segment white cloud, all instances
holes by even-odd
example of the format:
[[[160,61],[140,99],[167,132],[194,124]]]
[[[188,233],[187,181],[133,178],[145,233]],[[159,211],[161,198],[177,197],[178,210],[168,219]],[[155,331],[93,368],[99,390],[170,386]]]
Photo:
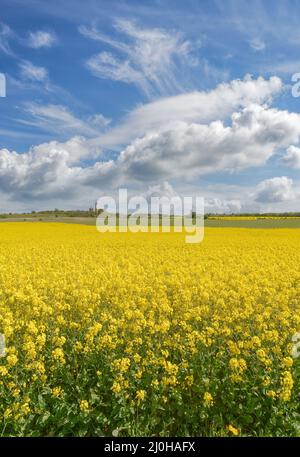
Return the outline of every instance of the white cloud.
[[[237,200],[227,200],[216,198],[206,198],[205,201],[205,212],[208,213],[220,213],[224,214],[237,213],[241,212],[242,208],[242,204],[240,200],[236,199]]]
[[[296,195],[293,189],[293,180],[285,176],[280,177],[276,177],[269,179],[267,179],[258,184],[255,195],[255,201],[263,203],[278,203],[287,201],[295,199]]]
[[[178,196],[178,194],[174,189],[172,185],[167,181],[165,181],[161,184],[153,185],[154,186],[149,186],[146,192],[144,193],[144,197],[149,201],[150,201],[152,197],[160,197],[158,198],[165,197],[170,198]]]
[[[8,55],[12,56],[14,55],[10,47],[9,43],[9,39],[14,35],[13,32],[10,27],[5,24],[0,22],[0,51],[1,51]]]
[[[11,196],[11,198],[20,201],[28,199],[45,198],[47,199],[59,196],[80,194],[82,190],[82,185],[88,185],[87,179],[90,183],[93,176],[93,169],[99,180],[101,175],[101,164],[99,163],[91,167],[83,168],[79,165],[80,161],[90,156],[92,151],[86,140],[81,137],[75,137],[65,143],[60,143],[56,141],[48,143],[41,144],[30,149],[27,153],[21,154],[5,149],[0,149],[0,190]],[[106,163],[103,166],[103,170],[107,172],[110,164]]]
[[[208,124],[177,122],[165,129],[147,134],[142,138],[136,140],[121,153],[118,162],[125,172],[129,179],[149,180],[160,179],[171,177],[198,176],[221,171],[235,171],[251,167],[263,165],[273,154],[281,148],[287,147],[292,143],[299,141],[300,133],[300,114],[290,113],[255,105],[251,105],[241,111],[232,114],[232,121],[230,127],[219,121],[214,121]]]
[[[115,49],[119,56],[106,52],[102,52],[90,58],[87,62],[87,66],[95,76],[135,84],[149,97],[153,92],[164,93],[169,93],[180,88],[175,76],[176,70],[181,66],[196,65],[196,59],[192,54],[192,47],[190,42],[186,40],[178,33],[156,28],[152,29],[141,28],[131,21],[120,19],[115,22],[115,30],[122,36],[118,39],[113,39],[102,33],[95,27],[90,28],[83,26],[79,26],[80,33],[86,37],[106,44]]]
[[[106,127],[111,123],[111,119],[107,118],[103,115],[100,113],[89,117],[88,119],[90,123],[101,128]]]
[[[9,26],[5,24],[0,22],[0,51],[2,51],[6,54],[11,56],[15,58],[19,58],[12,50],[8,41],[13,38],[22,45],[31,47],[36,49],[44,47],[50,47],[55,44],[57,40],[56,35],[52,32],[45,31],[39,30],[35,32],[29,32],[28,38],[22,38],[13,31]]]
[[[96,192],[111,191],[122,186],[139,188],[142,193],[149,187],[148,193],[172,193],[173,189],[167,181],[183,184],[187,179],[191,183],[199,182],[199,177],[216,172],[234,172],[251,167],[264,165],[272,155],[299,143],[300,133],[300,114],[270,108],[269,104],[273,96],[283,88],[281,82],[277,77],[266,81],[262,78],[255,80],[248,78],[243,81],[234,81],[229,84],[223,84],[209,92],[198,92],[163,99],[140,107],[128,116],[120,127],[110,129],[107,133],[99,133],[101,127],[105,128],[109,122],[100,114],[81,120],[65,107],[60,105],[49,105],[43,106],[32,104],[26,106],[27,112],[33,118],[25,121],[41,127],[46,126],[56,132],[79,133],[86,137],[75,137],[64,143],[54,141],[36,146],[21,155],[3,148],[0,152],[0,191],[5,192],[13,200],[66,198],[85,195],[90,196]],[[231,188],[226,197],[221,190],[217,192],[203,192],[204,197],[213,199],[207,203],[211,207],[230,212],[245,208],[245,198],[255,205],[255,201],[267,204],[293,198],[292,184],[287,177],[264,181],[252,192],[248,191],[241,195],[240,190]],[[119,145],[123,143],[127,144],[115,159],[98,160],[103,145]]]
[[[257,37],[255,38],[251,39],[249,43],[251,47],[254,51],[262,51],[264,50],[266,46],[264,41]]]
[[[264,164],[269,157],[278,149],[294,142],[300,136],[300,115],[254,105],[232,115],[232,125],[226,126],[219,120],[206,125],[178,123],[171,129],[148,135],[141,139],[136,140],[121,153],[117,159],[94,163],[92,166],[79,165],[79,161],[99,155],[99,151],[91,149],[90,141],[80,138],[75,138],[66,143],[51,142],[32,148],[28,153],[22,154],[2,150],[0,164],[0,186],[8,191],[24,194],[24,192],[42,195],[48,192],[72,192],[81,188],[96,186],[100,189],[112,189],[121,185],[155,183],[171,178],[189,179],[217,171],[235,170]],[[290,181],[286,178],[275,178],[262,184],[258,187],[255,201],[283,201],[289,194]],[[152,191],[160,190],[153,186]]]
[[[49,31],[37,30],[39,31],[29,33],[29,37],[27,42],[29,47],[35,48],[36,49],[44,47],[51,47],[57,40],[57,39],[54,33]]]
[[[47,81],[48,77],[48,73],[46,69],[43,67],[36,66],[31,63],[32,62],[26,61],[22,61],[19,65],[21,72],[22,77],[28,80],[35,82],[43,82]]]
[[[122,61],[115,57],[110,53],[106,52],[102,52],[90,58],[87,62],[87,66],[95,76],[98,76],[107,79],[111,79],[117,81],[122,81],[126,83],[134,83],[140,86],[143,90],[147,91],[147,84],[142,74],[138,71],[133,68],[128,60]]]
[[[282,162],[286,165],[293,168],[300,169],[300,148],[295,146],[291,145],[287,150],[285,155],[282,158]]]
[[[270,103],[273,97],[282,91],[283,85],[280,79],[276,77],[271,77],[268,81],[261,77],[254,81],[250,76],[246,76],[243,80],[234,80],[229,83],[225,83],[219,84],[216,88],[209,91],[195,91],[174,96],[162,98],[156,101],[139,106],[130,113],[120,125],[112,129],[106,134],[95,140],[104,146],[111,147],[128,144],[134,138],[145,135],[148,131],[156,131],[177,121],[205,123],[215,120],[224,120],[231,115],[233,111],[247,106],[252,103],[261,104]]]
[[[77,118],[66,106],[49,104],[50,105],[41,105],[34,103],[28,103],[23,106],[25,110],[30,116],[30,118],[25,120],[19,121],[24,124],[38,127],[50,132],[64,134],[75,135],[84,135],[88,137],[93,137],[97,135],[109,124],[110,120],[106,118],[101,114],[97,114],[89,117],[86,120]]]

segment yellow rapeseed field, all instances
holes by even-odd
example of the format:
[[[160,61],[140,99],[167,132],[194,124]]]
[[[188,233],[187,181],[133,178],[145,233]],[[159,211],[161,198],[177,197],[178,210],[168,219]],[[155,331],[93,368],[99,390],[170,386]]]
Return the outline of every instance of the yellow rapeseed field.
[[[297,435],[299,426],[300,367],[297,355],[297,333],[300,329],[300,231],[296,229],[260,229],[206,228],[204,242],[200,244],[184,244],[184,234],[99,234],[94,227],[53,223],[0,223],[0,332],[6,337],[6,355],[0,359],[0,435],[160,435],[164,436],[195,435],[199,436],[238,435]]]

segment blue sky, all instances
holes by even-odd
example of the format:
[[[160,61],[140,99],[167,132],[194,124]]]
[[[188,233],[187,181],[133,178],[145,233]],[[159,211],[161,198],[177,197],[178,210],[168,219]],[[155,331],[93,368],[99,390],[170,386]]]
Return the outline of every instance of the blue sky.
[[[6,76],[7,94],[0,99],[0,211],[41,209],[54,207],[69,208],[85,207],[103,193],[113,193],[121,186],[143,194],[154,192],[204,195],[208,209],[212,211],[241,211],[298,210],[300,155],[300,99],[292,96],[292,75],[300,71],[299,49],[300,45],[300,3],[296,1],[166,1],[82,1],[70,0],[45,2],[39,1],[1,0],[0,25],[0,72]]]

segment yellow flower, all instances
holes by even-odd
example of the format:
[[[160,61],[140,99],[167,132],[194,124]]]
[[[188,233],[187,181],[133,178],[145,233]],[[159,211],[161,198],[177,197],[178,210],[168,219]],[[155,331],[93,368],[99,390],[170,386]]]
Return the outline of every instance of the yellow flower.
[[[136,375],[134,375],[136,379],[141,379],[141,378],[143,374],[143,370],[139,370],[134,374]]]
[[[88,401],[84,400],[81,400],[79,406],[81,411],[86,412],[89,410],[89,405]]]
[[[8,371],[6,367],[2,366],[0,366],[0,377],[5,377],[8,373]]]
[[[59,347],[52,351],[52,355],[54,359],[55,360],[61,363],[62,365],[66,363],[64,353],[64,351]]]
[[[267,396],[273,399],[275,399],[277,396],[276,392],[273,390],[268,390],[266,393]]]
[[[213,397],[209,392],[205,392],[203,396],[204,404],[205,406],[209,407],[213,405],[214,401],[213,402]]]
[[[136,393],[136,399],[140,401],[144,400],[146,395],[146,394],[145,390],[138,390]]]
[[[137,363],[139,363],[141,360],[141,356],[139,354],[135,354],[133,357],[134,361]]]
[[[280,398],[285,402],[290,400],[294,383],[294,381],[292,375],[289,371],[285,371],[282,375],[281,380],[281,386]]]
[[[18,357],[14,354],[12,354],[7,356],[7,361],[8,365],[12,367],[16,365],[18,361]]]
[[[283,365],[288,368],[292,367],[293,363],[293,359],[290,357],[285,357],[283,360]]]
[[[230,424],[229,423],[228,427],[227,427],[229,432],[234,436],[238,436],[240,434],[240,430],[232,425]]]
[[[62,397],[64,392],[62,388],[60,387],[55,387],[53,388],[52,389],[52,396],[56,398],[60,398]]]
[[[13,397],[15,397],[15,398],[19,396],[20,394],[20,389],[17,388],[13,390],[12,393]]]
[[[113,362],[113,366],[115,370],[121,373],[127,372],[129,368],[131,363],[129,358],[125,357],[124,358],[118,359],[117,359]]]
[[[127,428],[122,434],[137,428],[131,412],[144,401],[145,406],[139,432],[153,434],[157,432],[157,415],[151,405],[164,408],[165,433],[182,432],[185,423],[189,434],[203,433],[217,435],[223,430],[228,435],[237,436],[243,433],[225,418],[243,402],[242,414],[249,415],[248,406],[255,402],[261,410],[261,417],[253,416],[253,422],[247,426],[246,433],[285,434],[291,431],[286,419],[296,410],[300,389],[297,380],[298,361],[288,357],[298,344],[300,324],[300,283],[299,279],[300,239],[298,229],[251,229],[206,227],[204,243],[192,245],[185,243],[183,233],[99,233],[91,225],[1,222],[0,227],[0,334],[5,335],[7,348],[4,355],[0,336],[0,413],[7,423],[3,433],[32,433],[30,423],[35,424],[35,434],[43,433],[42,417],[53,422],[51,403],[65,407],[76,391],[82,393],[76,406],[81,413],[76,428],[84,430],[85,415],[94,405],[100,418],[105,416],[104,433],[119,416]],[[272,404],[281,420],[280,429],[270,422],[264,402]],[[66,418],[58,416],[53,428],[54,433],[63,429]],[[204,426],[194,421],[179,421],[178,417],[199,417],[199,407]],[[222,398],[225,417],[221,423],[216,398]],[[99,433],[98,424],[96,420],[90,425],[89,434]],[[107,407],[111,402],[114,406],[110,412]]]
[[[21,405],[20,410],[24,416],[26,416],[31,412],[30,407],[28,402],[26,402]]]
[[[11,408],[7,408],[4,412],[4,419],[6,420],[12,417],[13,411]]]
[[[111,389],[115,394],[117,394],[121,392],[122,388],[119,382],[115,381],[114,382]]]
[[[236,371],[240,373],[242,373],[247,369],[247,365],[245,360],[241,358],[231,358],[229,362],[229,366],[231,370]]]
[[[191,387],[192,386],[194,382],[194,377],[192,373],[191,375],[187,375],[185,379],[185,381],[187,385],[187,386]]]

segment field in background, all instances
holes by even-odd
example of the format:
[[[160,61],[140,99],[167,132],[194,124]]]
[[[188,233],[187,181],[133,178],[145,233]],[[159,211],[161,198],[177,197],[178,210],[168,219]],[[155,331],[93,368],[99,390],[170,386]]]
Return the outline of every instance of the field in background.
[[[266,228],[300,228],[300,217],[263,218],[249,217],[210,217],[204,220],[205,227],[217,227]],[[35,216],[21,215],[23,216],[16,215],[13,217],[7,216],[4,218],[0,218],[0,224],[3,222],[58,222],[71,224],[96,225],[96,217],[90,216],[76,216],[68,217],[59,215],[57,216],[41,214]]]
[[[191,245],[184,243],[184,234],[99,234],[92,226],[38,223],[0,223],[0,332],[6,336],[7,352],[0,360],[0,415],[2,419],[1,435],[38,436],[42,435],[81,436],[141,435],[182,436],[258,435],[279,436],[299,435],[300,421],[300,360],[290,356],[296,345],[295,335],[300,329],[300,231],[291,229],[263,230],[206,228],[204,243]]]
[[[35,222],[33,223],[41,222],[52,223],[57,222],[70,224],[76,224],[91,225],[95,226],[96,222],[96,217],[76,217],[78,216],[70,217],[64,217],[60,216],[56,217],[50,216],[45,216],[31,217],[26,215],[19,217],[19,216],[3,218],[0,218],[0,223],[11,222]]]
[[[270,216],[266,215],[247,215],[222,216],[212,215],[207,217],[205,221],[205,226],[210,227],[234,227],[257,228],[300,228],[300,216],[284,215],[274,215]]]
[[[275,219],[271,218],[259,219],[243,219],[234,218],[230,219],[209,219],[205,220],[205,227],[221,227],[252,228],[266,228],[264,229],[273,228],[300,228],[300,218],[289,218]]]

